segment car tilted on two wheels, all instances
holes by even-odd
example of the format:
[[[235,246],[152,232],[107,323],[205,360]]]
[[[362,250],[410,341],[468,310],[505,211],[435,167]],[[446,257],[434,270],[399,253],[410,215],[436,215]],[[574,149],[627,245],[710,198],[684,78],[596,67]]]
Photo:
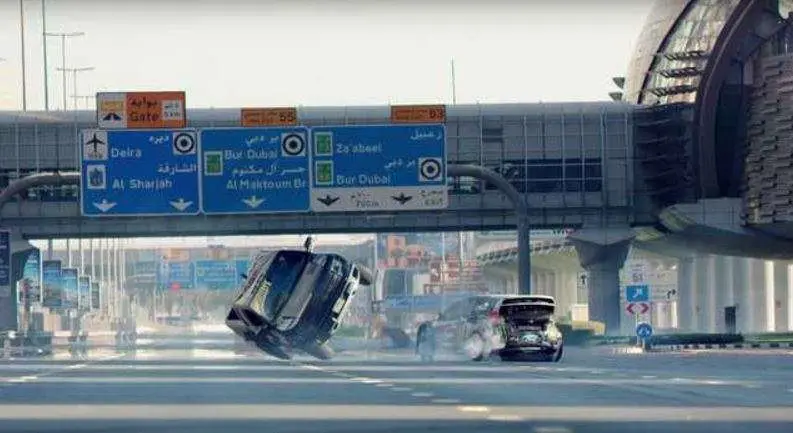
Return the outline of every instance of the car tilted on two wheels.
[[[537,295],[530,296],[512,295],[482,295],[467,298],[453,303],[442,312],[436,320],[424,323],[419,326],[416,342],[416,352],[423,361],[432,361],[439,351],[463,352],[471,359],[477,361],[496,356],[506,360],[526,358],[554,362],[560,361],[563,355],[563,338],[553,319],[555,311],[554,297]]]
[[[307,247],[308,251],[286,250],[259,253],[253,260],[244,284],[239,294],[233,302],[226,319],[227,326],[245,340],[253,343],[261,350],[279,359],[290,359],[295,352],[303,352],[320,359],[330,359],[333,355],[332,350],[325,344],[338,328],[345,311],[352,300],[360,284],[371,285],[372,273],[365,267],[352,262],[337,254],[315,254]]]

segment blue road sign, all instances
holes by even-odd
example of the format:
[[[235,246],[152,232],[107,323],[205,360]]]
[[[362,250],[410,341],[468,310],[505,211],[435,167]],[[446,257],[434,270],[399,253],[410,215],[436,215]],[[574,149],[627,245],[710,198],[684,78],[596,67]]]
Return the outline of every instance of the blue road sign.
[[[195,287],[194,283],[195,267],[193,262],[169,262],[164,265],[165,271],[160,280],[166,289],[176,287],[179,289],[192,289]]]
[[[213,128],[200,130],[203,167],[201,179],[203,212],[207,214],[234,214],[300,212],[308,211],[310,194],[308,129],[304,127],[288,128]]]
[[[78,279],[78,301],[79,309],[84,310],[91,310],[91,293],[90,288],[91,282],[89,276],[79,276]]]
[[[187,129],[173,130],[121,130],[107,131],[91,129],[81,133],[81,209],[84,216],[149,216],[172,215],[197,215],[200,209],[198,143],[195,131]]]
[[[11,239],[11,235],[9,231],[3,230],[0,233],[0,287],[7,288],[4,290],[10,290],[11,282],[11,244],[10,246]]]
[[[653,329],[650,323],[645,322],[637,323],[636,329],[636,333],[637,337],[644,339],[651,337],[653,333]]]
[[[76,309],[79,305],[79,292],[78,273],[78,269],[74,268],[63,268],[61,275],[61,282],[63,289],[62,307],[65,309]]]
[[[62,263],[58,260],[44,260],[42,263],[42,306],[50,308],[60,308],[63,304],[63,288],[61,279],[62,269]]]
[[[239,279],[237,269],[237,264],[232,260],[197,260],[195,263],[195,284],[196,288],[206,290],[232,290],[236,288]]]
[[[316,212],[442,209],[448,207],[448,190],[446,176],[446,126],[439,124],[424,125],[323,126],[312,128],[312,170],[311,209]]]
[[[642,302],[650,302],[650,289],[648,285],[628,285],[625,290],[626,296],[627,301],[631,303]]]

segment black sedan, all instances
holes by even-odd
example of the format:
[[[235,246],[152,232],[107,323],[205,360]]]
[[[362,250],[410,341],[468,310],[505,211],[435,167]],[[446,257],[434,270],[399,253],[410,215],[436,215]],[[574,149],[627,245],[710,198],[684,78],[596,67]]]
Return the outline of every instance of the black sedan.
[[[255,344],[261,350],[280,359],[290,359],[295,352],[303,352],[320,359],[330,359],[333,354],[331,349],[325,344],[339,327],[345,311],[357,291],[359,284],[368,285],[372,284],[372,274],[367,268],[352,262],[337,254],[322,254],[309,251],[283,250],[275,252],[262,252],[254,258],[241,291],[233,302],[225,323],[240,337]]]

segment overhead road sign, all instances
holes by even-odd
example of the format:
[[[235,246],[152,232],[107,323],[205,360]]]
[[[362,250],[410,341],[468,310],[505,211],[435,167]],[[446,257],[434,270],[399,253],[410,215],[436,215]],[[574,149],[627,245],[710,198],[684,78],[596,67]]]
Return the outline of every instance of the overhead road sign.
[[[297,109],[294,107],[282,107],[278,108],[241,108],[241,125],[245,127],[290,126],[296,126],[298,123]]]
[[[446,119],[446,107],[443,105],[402,105],[398,106],[391,106],[391,114],[390,118],[392,123],[423,123],[427,124],[434,123],[445,123]]]
[[[640,314],[641,315],[646,314],[650,308],[650,304],[643,302],[638,303],[631,303],[627,304],[626,309],[627,312],[632,315]]]
[[[107,131],[91,129],[82,131],[81,138],[81,207],[83,216],[137,216],[196,215],[199,211],[199,168],[197,133],[189,129],[171,130],[123,130]]]
[[[446,135],[444,125],[436,124],[414,125],[325,126],[312,128],[312,170],[311,209],[316,212],[427,210],[442,209],[448,207],[448,191],[446,171]]]
[[[648,285],[628,285],[625,290],[626,296],[626,300],[633,303],[638,302],[650,302],[650,289]]]
[[[179,91],[166,91],[164,92],[101,92],[96,94],[97,116],[97,122],[100,129],[181,129],[187,127],[186,112],[186,99],[185,92]]]
[[[304,127],[286,128],[210,128],[201,130],[201,141],[203,168],[201,179],[203,213],[208,214],[238,214],[300,212],[308,212],[310,192],[308,129]]]

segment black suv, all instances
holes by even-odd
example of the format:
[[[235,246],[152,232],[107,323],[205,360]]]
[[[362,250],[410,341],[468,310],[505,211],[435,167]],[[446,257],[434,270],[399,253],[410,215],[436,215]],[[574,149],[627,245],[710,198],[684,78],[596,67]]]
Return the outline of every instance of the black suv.
[[[226,325],[246,341],[251,341],[260,349],[280,359],[290,359],[294,351],[302,351],[319,359],[329,359],[332,355],[331,349],[325,344],[341,324],[341,318],[357,290],[359,284],[370,285],[372,280],[371,272],[367,268],[351,262],[338,254],[319,254],[308,251],[282,250],[275,252],[260,252],[253,260],[242,289],[234,301],[226,318]]]
[[[439,350],[448,350],[454,352],[463,352],[476,361],[488,358],[492,355],[499,356],[503,359],[531,358],[554,362],[560,361],[563,355],[563,338],[553,319],[555,308],[554,297],[537,295],[480,295],[470,297],[453,303],[441,313],[435,321],[425,322],[419,326],[416,342],[416,352],[423,361],[432,361]]]

